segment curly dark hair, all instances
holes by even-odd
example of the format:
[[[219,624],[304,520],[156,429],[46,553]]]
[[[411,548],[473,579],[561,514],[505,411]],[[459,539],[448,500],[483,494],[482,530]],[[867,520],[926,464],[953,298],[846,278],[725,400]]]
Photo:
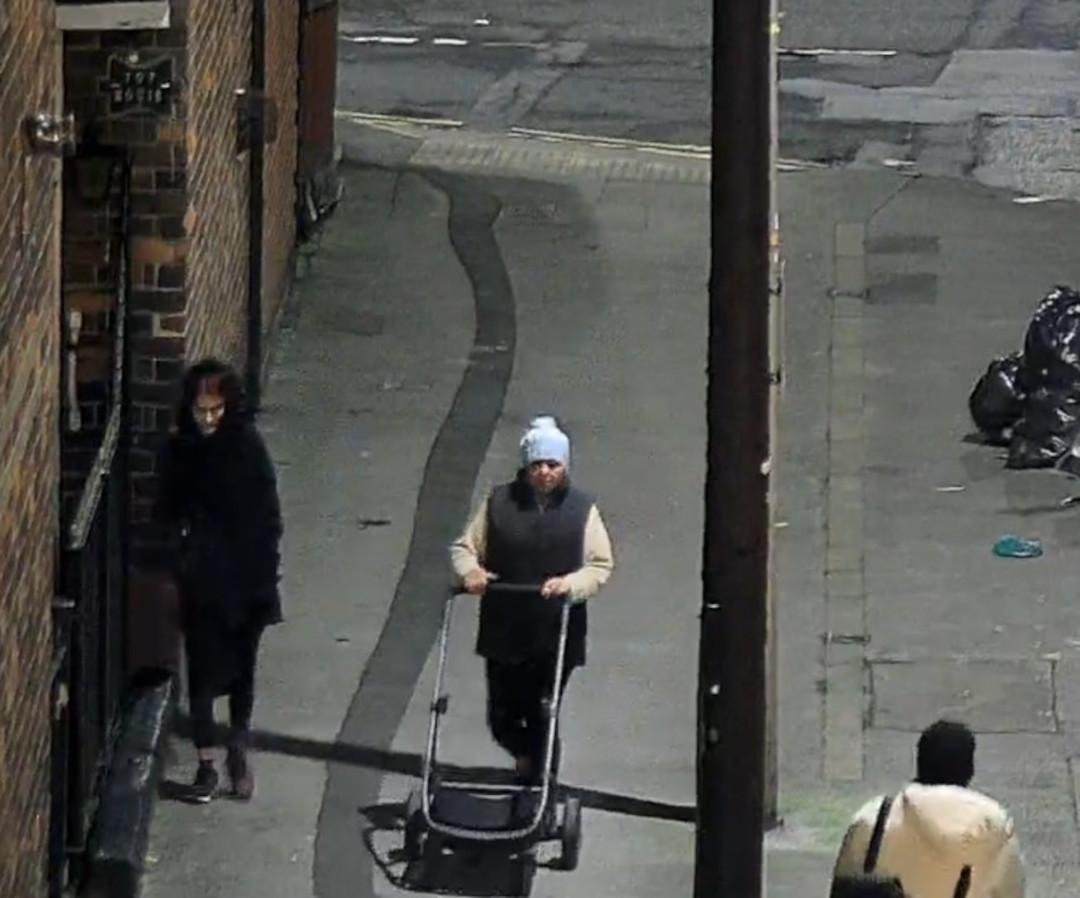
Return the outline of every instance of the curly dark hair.
[[[187,368],[181,383],[181,397],[176,410],[176,425],[181,433],[193,434],[198,431],[191,410],[202,385],[222,397],[225,402],[225,413],[222,423],[223,428],[236,421],[246,420],[250,414],[241,377],[232,366],[216,358],[206,358]]]
[[[917,754],[917,782],[924,785],[943,785],[968,786],[974,774],[975,736],[964,723],[942,719],[937,721],[923,731],[918,741]]]

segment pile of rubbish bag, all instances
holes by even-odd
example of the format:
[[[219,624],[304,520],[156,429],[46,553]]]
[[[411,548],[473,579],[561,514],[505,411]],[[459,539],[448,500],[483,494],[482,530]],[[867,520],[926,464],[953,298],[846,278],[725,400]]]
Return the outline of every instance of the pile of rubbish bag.
[[[1039,304],[1027,329],[1022,351],[994,359],[975,385],[969,397],[969,409],[974,422],[989,444],[1008,446],[1007,467],[1017,469],[1059,466],[1080,476],[1080,293],[1066,286],[1056,286]]]

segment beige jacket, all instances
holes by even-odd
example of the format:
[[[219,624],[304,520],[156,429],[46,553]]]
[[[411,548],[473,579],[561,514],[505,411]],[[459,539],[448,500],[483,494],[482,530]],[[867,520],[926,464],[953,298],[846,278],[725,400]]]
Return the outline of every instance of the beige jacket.
[[[597,508],[593,505],[587,518],[584,536],[584,562],[582,567],[565,575],[570,587],[569,597],[575,601],[582,601],[596,594],[609,579],[614,568],[613,551],[608,533]],[[458,578],[462,578],[471,571],[483,567],[486,547],[488,505],[485,499],[460,536],[451,544],[450,551],[451,564]]]
[[[1024,898],[1025,887],[1022,861],[1011,818],[1000,804],[979,792],[955,786],[910,784],[895,797],[887,819],[875,873],[899,877],[908,898],[951,898],[964,865],[971,865],[971,879],[967,898]],[[867,803],[857,814],[844,839],[833,876],[860,874],[882,798]]]

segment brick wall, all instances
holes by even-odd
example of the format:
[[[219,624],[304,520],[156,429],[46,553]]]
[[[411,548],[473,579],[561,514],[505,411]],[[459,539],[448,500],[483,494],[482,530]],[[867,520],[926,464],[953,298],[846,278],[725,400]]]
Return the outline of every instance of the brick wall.
[[[43,897],[48,806],[50,621],[57,529],[59,352],[58,219],[59,163],[46,156],[29,154],[22,126],[23,117],[35,111],[59,112],[59,46],[52,22],[52,0],[5,0],[0,6],[0,207],[5,211],[0,221],[0,896]]]
[[[187,356],[192,360],[212,354],[243,367],[246,340],[248,273],[248,196],[249,174],[247,153],[237,154],[236,91],[251,84],[251,0],[188,0],[188,86],[190,109],[187,137],[191,243],[188,264]]]
[[[132,162],[131,279],[132,509],[137,561],[143,536],[155,543],[150,517],[154,491],[154,463],[163,435],[172,422],[177,383],[184,363],[212,353],[242,367],[246,361],[249,157],[237,151],[236,90],[250,85],[252,0],[175,0],[170,30],[69,33],[64,48],[67,103],[83,130],[92,125],[102,144],[129,148]],[[84,312],[84,329],[79,348],[80,400],[86,428],[65,443],[66,492],[74,497],[99,433],[94,426],[103,420],[110,315],[117,286],[117,189],[107,203],[89,206],[77,198],[70,182],[65,197],[64,290],[66,305]],[[276,100],[279,116],[278,135],[266,151],[264,235],[264,326],[271,329],[290,281],[295,230],[295,188],[299,4],[267,3],[267,88]],[[112,53],[136,51],[144,60],[173,57],[179,89],[169,117],[109,118],[100,85]]]
[[[185,347],[186,263],[188,253],[186,105],[183,89],[176,89],[169,114],[111,117],[100,83],[107,74],[110,55],[134,52],[147,61],[171,57],[178,86],[185,80],[187,34],[183,15],[174,15],[174,28],[157,31],[71,32],[64,39],[65,106],[75,114],[80,132],[80,155],[93,134],[102,145],[123,149],[130,158],[130,251],[131,427],[132,524],[141,529],[149,521],[153,490],[152,474],[161,436],[170,422]],[[87,465],[98,444],[105,405],[113,310],[118,289],[120,251],[124,236],[120,220],[120,178],[116,178],[105,202],[86,202],[75,189],[75,160],[67,168],[64,199],[63,286],[65,309],[82,311],[84,326],[78,350],[79,395],[85,426],[80,434],[66,434],[64,453],[65,495],[69,503],[77,497]]]
[[[263,321],[267,331],[271,330],[290,285],[293,254],[296,237],[296,184],[298,124],[298,71],[301,2],[291,3],[268,3],[266,35],[266,89],[277,105],[278,131],[275,142],[266,148],[264,172],[264,216]]]

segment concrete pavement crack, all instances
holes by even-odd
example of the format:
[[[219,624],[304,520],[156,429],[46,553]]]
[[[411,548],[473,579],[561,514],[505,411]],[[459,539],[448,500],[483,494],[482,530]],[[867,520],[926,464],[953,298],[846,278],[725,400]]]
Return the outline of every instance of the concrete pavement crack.
[[[587,44],[579,41],[562,41],[540,49],[534,56],[529,65],[512,71],[492,84],[479,98],[466,116],[469,126],[495,131],[507,129],[525,117],[564,75],[566,70],[581,61],[587,51]]]
[[[363,670],[335,743],[388,753],[438,632],[449,582],[447,548],[469,510],[474,484],[501,411],[513,366],[516,331],[514,299],[510,279],[492,230],[501,208],[500,200],[466,177],[430,172],[419,173],[450,198],[449,240],[473,288],[476,322],[473,350],[452,403],[431,447],[418,496],[411,539],[402,573],[376,646]],[[364,847],[362,812],[376,805],[384,772],[331,759],[317,825],[313,878],[317,898],[372,898],[376,860]],[[478,346],[499,346],[502,351],[488,354],[475,351]]]
[[[870,226],[877,216],[885,211],[885,210],[892,202],[898,198],[900,194],[911,187],[921,176],[915,173],[914,175],[906,176],[904,180],[882,200],[880,204],[871,211],[870,215],[866,218],[865,225],[866,230],[869,231]]]

